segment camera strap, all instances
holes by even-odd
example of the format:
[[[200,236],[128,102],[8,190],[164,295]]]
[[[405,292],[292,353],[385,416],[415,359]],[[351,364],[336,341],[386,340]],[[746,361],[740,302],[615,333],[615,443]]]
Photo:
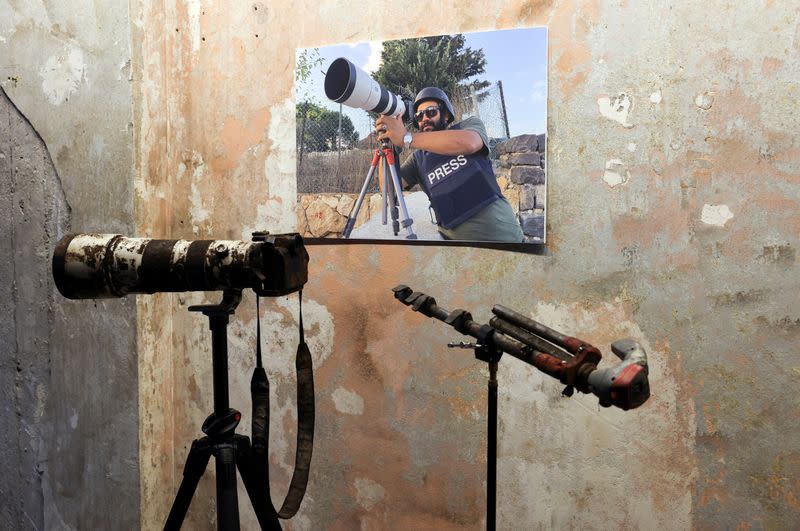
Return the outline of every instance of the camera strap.
[[[299,508],[305,493],[309,476],[313,445],[315,414],[313,370],[311,355],[304,337],[302,310],[302,289],[299,293],[299,342],[295,362],[297,381],[297,408],[298,422],[295,465],[288,492],[280,510],[275,510],[270,494],[269,479],[269,384],[266,373],[262,365],[261,352],[259,298],[256,294],[257,310],[257,332],[256,365],[251,382],[251,390],[253,411],[252,420],[252,458],[254,482],[260,491],[259,497],[266,500],[273,514],[283,519],[288,519],[295,515]]]

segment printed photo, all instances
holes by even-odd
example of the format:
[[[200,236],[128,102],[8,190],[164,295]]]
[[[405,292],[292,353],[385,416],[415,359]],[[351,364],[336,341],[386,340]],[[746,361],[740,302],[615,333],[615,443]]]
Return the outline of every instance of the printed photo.
[[[298,49],[295,70],[297,180],[299,232],[305,237],[367,240],[485,242],[544,244],[546,217],[547,28],[527,28]]]

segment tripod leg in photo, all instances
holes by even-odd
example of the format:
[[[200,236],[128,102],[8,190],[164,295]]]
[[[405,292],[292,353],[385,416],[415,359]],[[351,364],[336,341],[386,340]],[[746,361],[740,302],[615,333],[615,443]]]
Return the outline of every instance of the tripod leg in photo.
[[[398,219],[399,216],[396,195],[396,191],[394,187],[393,181],[387,178],[385,179],[387,191],[387,195],[388,207],[391,214],[393,235],[397,236],[399,233],[400,227]],[[384,165],[385,168],[384,175],[388,176],[390,173],[388,163],[387,161]]]
[[[376,152],[372,160],[370,168],[364,181],[359,195],[355,204],[349,215],[342,233],[344,238],[349,238],[352,231],[355,225],[356,220],[365,197],[368,187],[378,163],[380,157],[378,152]]]
[[[393,163],[394,155],[388,165],[396,198],[401,210],[402,216],[400,224],[407,232],[406,239],[418,239],[412,228],[413,221],[410,217],[408,212],[402,191],[402,187],[395,167]]]
[[[387,172],[385,171],[386,163],[385,156],[381,155],[381,163],[379,167],[379,178],[381,193],[381,209],[382,214],[381,219],[382,225],[387,225],[387,218],[388,196],[389,192],[388,189]]]

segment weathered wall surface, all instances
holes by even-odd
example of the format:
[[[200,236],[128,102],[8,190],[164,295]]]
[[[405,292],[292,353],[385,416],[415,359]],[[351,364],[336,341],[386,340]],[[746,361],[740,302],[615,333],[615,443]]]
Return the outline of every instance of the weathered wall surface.
[[[782,420],[798,417],[798,398],[785,391],[797,385],[798,369],[791,353],[798,338],[797,274],[798,210],[798,8],[786,2],[715,2],[664,4],[592,1],[492,2],[278,2],[220,6],[205,2],[144,2],[134,20],[135,42],[142,42],[138,120],[138,232],[179,237],[248,237],[251,229],[292,230],[295,222],[292,77],[294,48],[433,33],[547,24],[550,36],[548,154],[548,256],[531,256],[484,250],[341,246],[313,248],[306,320],[317,367],[318,431],[309,495],[291,528],[481,528],[484,508],[485,371],[468,353],[447,351],[443,342],[455,334],[393,302],[389,289],[400,281],[439,297],[444,306],[469,308],[484,319],[497,301],[603,346],[626,334],[642,342],[650,354],[653,398],[638,412],[599,410],[593,397],[559,398],[560,386],[512,359],[500,364],[500,528],[704,528],[791,527],[798,519],[799,428]],[[142,360],[142,504],[145,527],[157,527],[165,515],[191,438],[210,409],[210,364],[205,323],[184,311],[195,296],[140,299],[139,341]],[[273,390],[273,473],[277,493],[285,489],[293,460],[293,358],[296,301],[288,297],[266,308]],[[251,297],[236,314],[232,343],[232,401],[246,411],[255,329]],[[209,528],[213,518],[212,483],[206,479],[189,515],[194,526]]]
[[[66,301],[53,287],[49,261],[56,242],[66,231],[133,233],[133,177],[129,23],[127,2],[0,2],[0,174],[3,206],[0,278],[4,324],[0,329],[3,400],[0,430],[3,434],[0,529],[131,529],[139,522],[137,378],[134,301]]]
[[[61,184],[72,230],[104,230],[167,237],[247,238],[252,229],[295,229],[293,68],[294,48],[434,33],[545,25],[549,27],[548,255],[532,256],[477,249],[364,246],[313,247],[305,320],[317,372],[317,435],[309,493],[298,517],[286,526],[295,529],[409,528],[476,529],[484,525],[485,371],[468,353],[443,347],[456,334],[392,301],[390,288],[401,282],[435,295],[446,308],[465,307],[484,320],[497,301],[604,347],[623,335],[640,340],[650,355],[653,398],[634,413],[599,409],[593,397],[560,398],[560,387],[531,368],[505,358],[500,369],[499,528],[793,528],[800,517],[800,427],[787,420],[800,417],[795,346],[800,338],[797,252],[800,229],[800,114],[800,7],[774,0],[649,3],[593,1],[386,2],[254,2],[239,5],[146,0],[123,5],[0,4],[0,80],[12,103],[44,140]],[[206,321],[185,308],[216,295],[164,295],[92,305],[54,300],[52,316],[16,291],[15,308],[31,308],[49,346],[51,370],[45,372],[42,346],[3,359],[3,385],[12,385],[22,419],[4,409],[3,430],[30,429],[2,459],[18,462],[21,480],[34,483],[1,518],[43,520],[45,528],[135,528],[140,491],[142,528],[161,528],[190,443],[211,408],[211,365]],[[293,465],[295,296],[272,301],[262,312],[273,396],[272,463],[275,498],[283,494]],[[248,385],[254,347],[255,309],[247,296],[230,326],[232,403],[249,415]],[[189,527],[213,529],[213,482],[210,468],[189,511]],[[44,389],[43,414],[32,408],[24,393]],[[47,218],[41,209],[32,215],[44,226],[64,226],[64,216]],[[23,455],[25,445],[40,439],[45,450],[35,460]],[[4,346],[21,338],[18,325],[2,328]],[[57,186],[45,164],[26,173]],[[34,259],[26,249],[14,271],[34,270]],[[140,483],[135,476],[138,397]],[[42,466],[42,495],[29,467]],[[3,205],[16,200],[3,181]],[[4,268],[3,279],[31,278]],[[253,514],[243,508],[245,527],[255,526]],[[16,377],[16,359],[32,360]]]

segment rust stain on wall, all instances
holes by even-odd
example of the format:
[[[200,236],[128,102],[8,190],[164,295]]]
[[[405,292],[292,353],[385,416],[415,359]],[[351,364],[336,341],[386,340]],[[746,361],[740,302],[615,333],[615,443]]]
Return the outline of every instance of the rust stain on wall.
[[[637,528],[689,528],[715,517],[725,525],[786,524],[797,507],[797,452],[770,441],[755,458],[740,446],[775,440],[780,410],[765,386],[797,381],[790,360],[775,354],[771,371],[742,357],[744,350],[788,352],[800,329],[786,273],[797,267],[797,144],[791,108],[798,98],[790,83],[799,65],[782,50],[797,48],[797,31],[769,9],[754,16],[754,4],[740,5],[757,31],[778,26],[780,44],[733,45],[710,12],[726,6],[678,3],[670,8],[597,1],[583,3],[500,1],[487,4],[315,3],[226,6],[191,2],[141,5],[141,83],[137,87],[137,219],[142,236],[246,238],[250,229],[294,226],[292,67],[295,47],[546,23],[550,41],[549,231],[548,256],[536,256],[483,250],[359,246],[313,247],[308,287],[308,336],[316,356],[318,431],[309,495],[291,528],[482,528],[485,463],[485,372],[469,353],[453,353],[443,345],[458,335],[394,302],[389,289],[400,282],[433,294],[448,308],[465,307],[487,321],[492,303],[503,302],[603,347],[626,334],[645,343],[651,356],[653,398],[639,411],[600,410],[592,397],[561,398],[560,386],[512,359],[501,364],[500,526],[590,528],[600,515],[611,526]],[[186,298],[155,297],[139,305],[142,388],[142,502],[144,527],[160,527],[189,443],[209,409],[210,371],[205,323],[186,313],[185,304],[216,298],[197,294]],[[284,298],[261,307],[272,352],[269,371],[275,384],[272,464],[276,493],[288,482],[293,461],[294,383],[291,365],[296,335],[296,301]],[[232,402],[246,406],[255,314],[250,300],[237,311],[231,350]],[[596,95],[623,93],[637,101],[626,129],[597,114]],[[213,516],[213,482],[205,479],[190,512],[190,525],[207,529]],[[604,163],[620,159],[631,176],[624,186],[607,187],[602,181]],[[700,222],[706,204],[729,206],[736,216],[721,228]],[[696,96],[713,92],[713,103],[697,107]],[[289,8],[309,15],[287,25]],[[694,41],[698,33],[714,34],[704,45]],[[404,13],[405,17],[386,19],[385,12]],[[789,397],[786,410],[800,414]]]

